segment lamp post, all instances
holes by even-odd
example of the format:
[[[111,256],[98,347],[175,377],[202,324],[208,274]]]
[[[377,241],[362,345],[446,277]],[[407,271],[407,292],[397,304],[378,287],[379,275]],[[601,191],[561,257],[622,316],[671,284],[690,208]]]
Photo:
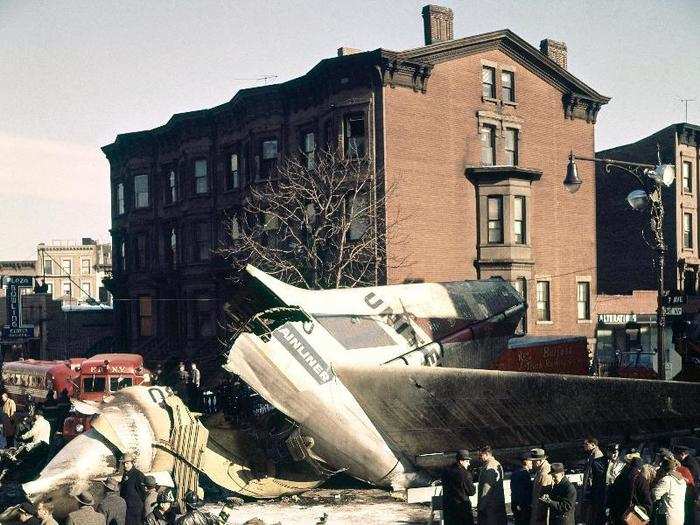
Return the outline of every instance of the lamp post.
[[[610,173],[612,168],[616,168],[632,176],[642,188],[634,190],[627,196],[627,200],[631,207],[640,212],[649,209],[650,228],[652,235],[651,242],[644,240],[654,251],[657,276],[657,349],[658,371],[660,379],[666,380],[666,354],[664,344],[664,337],[665,317],[663,299],[665,295],[664,280],[664,267],[667,248],[665,243],[663,230],[664,208],[662,200],[662,189],[671,185],[675,179],[675,166],[661,164],[660,157],[657,165],[620,161],[612,159],[577,156],[572,151],[569,156],[566,176],[563,183],[567,190],[573,194],[581,187],[582,180],[578,174],[576,160],[598,163],[603,165],[606,173]]]

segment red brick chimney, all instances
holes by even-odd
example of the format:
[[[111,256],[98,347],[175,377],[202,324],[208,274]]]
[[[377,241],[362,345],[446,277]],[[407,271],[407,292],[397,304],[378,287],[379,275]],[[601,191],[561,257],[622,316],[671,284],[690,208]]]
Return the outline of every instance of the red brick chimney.
[[[449,8],[436,5],[425,5],[422,10],[424,30],[425,44],[428,45],[439,42],[453,40],[453,11]]]
[[[565,43],[549,39],[545,39],[540,42],[540,51],[561,66],[562,68],[567,69],[567,47]]]

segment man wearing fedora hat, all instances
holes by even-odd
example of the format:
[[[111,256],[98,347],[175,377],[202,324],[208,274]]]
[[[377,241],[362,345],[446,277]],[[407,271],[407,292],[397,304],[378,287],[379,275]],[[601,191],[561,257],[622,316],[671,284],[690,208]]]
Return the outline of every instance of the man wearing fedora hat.
[[[176,521],[177,525],[218,525],[218,520],[212,516],[204,513],[199,510],[205,503],[198,497],[196,493],[192,491],[188,491],[185,495],[184,501],[187,511],[187,512]]]
[[[149,475],[144,477],[144,488],[145,492],[144,503],[144,508],[143,513],[144,519],[155,509],[157,502],[158,492],[159,494],[158,487],[155,477]]]
[[[511,490],[511,508],[515,525],[529,525],[531,515],[533,483],[531,475],[532,467],[532,462],[529,458],[529,453],[526,453],[521,456],[521,468],[512,473],[510,486]]]
[[[80,505],[79,509],[69,514],[64,525],[106,525],[106,521],[104,516],[94,510],[94,498],[91,492],[86,490],[77,495],[74,496]]]
[[[535,475],[533,483],[532,503],[530,525],[546,525],[549,520],[549,508],[539,499],[550,491],[553,485],[553,479],[550,470],[550,466],[544,449],[539,448],[535,448],[530,450],[528,459],[532,462],[533,468]]]
[[[130,453],[126,453],[122,458],[121,462],[123,466],[123,475],[121,483],[120,495],[125,501],[127,507],[125,521],[125,525],[142,525],[145,494],[144,486],[145,476],[135,465],[136,458],[134,454]]]
[[[442,478],[442,484],[443,492],[442,497],[443,519],[445,525],[458,524],[473,525],[474,521],[471,503],[469,498],[476,493],[472,475],[469,470],[470,460],[470,453],[466,450],[459,450],[456,455],[456,461],[443,471]]]
[[[105,485],[105,493],[103,498],[97,508],[98,511],[105,516],[107,525],[125,525],[126,514],[127,508],[126,501],[120,496],[119,491],[120,488],[117,479],[113,477],[110,477],[102,483]]]
[[[575,525],[576,490],[572,483],[566,478],[564,465],[561,463],[553,463],[550,470],[554,483],[550,492],[541,496],[540,501],[549,508],[550,514],[550,525]]]

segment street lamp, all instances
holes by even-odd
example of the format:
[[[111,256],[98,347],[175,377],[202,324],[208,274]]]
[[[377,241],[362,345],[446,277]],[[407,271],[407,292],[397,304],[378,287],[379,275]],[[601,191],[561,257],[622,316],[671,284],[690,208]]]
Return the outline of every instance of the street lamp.
[[[563,184],[570,193],[576,193],[582,184],[576,165],[577,160],[599,163],[603,165],[606,173],[610,173],[612,168],[617,168],[633,177],[642,188],[631,191],[626,200],[634,210],[643,211],[649,208],[650,228],[652,235],[652,242],[645,241],[655,252],[657,276],[657,353],[659,376],[662,380],[666,380],[666,360],[663,335],[665,324],[665,315],[663,307],[663,298],[665,294],[664,283],[664,266],[667,247],[665,243],[663,229],[664,208],[662,200],[662,188],[670,186],[675,181],[675,169],[673,165],[662,164],[660,160],[660,153],[657,165],[627,162],[604,158],[596,158],[577,156],[572,151],[569,156],[569,160],[566,174]]]

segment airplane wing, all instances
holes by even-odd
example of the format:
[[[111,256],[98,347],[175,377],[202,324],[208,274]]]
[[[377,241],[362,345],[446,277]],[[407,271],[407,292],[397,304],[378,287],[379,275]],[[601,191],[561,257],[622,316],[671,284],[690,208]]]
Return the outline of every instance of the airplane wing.
[[[410,456],[475,448],[488,443],[495,449],[513,449],[544,445],[578,442],[588,435],[610,438],[662,435],[691,429],[700,425],[700,384],[688,383],[466,369],[404,366],[400,367],[338,366],[333,370],[353,395],[392,449]]]

